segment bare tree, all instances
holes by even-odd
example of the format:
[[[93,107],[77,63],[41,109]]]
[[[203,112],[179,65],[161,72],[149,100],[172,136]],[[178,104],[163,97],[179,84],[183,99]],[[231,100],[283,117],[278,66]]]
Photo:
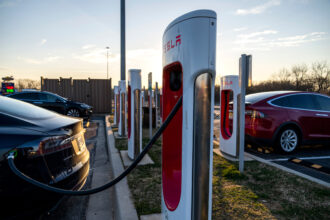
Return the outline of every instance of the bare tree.
[[[291,74],[289,70],[285,68],[282,68],[279,72],[272,75],[272,79],[276,81],[285,82],[290,82],[290,80]]]
[[[315,90],[317,92],[324,92],[328,94],[330,94],[330,67],[326,61],[321,61],[323,62],[316,62],[312,64],[312,80],[314,84]]]
[[[301,89],[302,85],[308,81],[308,75],[307,77],[308,68],[306,64],[302,64],[300,65],[296,65],[291,68],[291,76],[293,79],[295,83],[296,89],[299,90]]]
[[[17,82],[16,86],[19,90],[26,89],[37,89],[39,90],[41,86],[40,85],[40,81],[36,80],[26,79],[18,79]]]

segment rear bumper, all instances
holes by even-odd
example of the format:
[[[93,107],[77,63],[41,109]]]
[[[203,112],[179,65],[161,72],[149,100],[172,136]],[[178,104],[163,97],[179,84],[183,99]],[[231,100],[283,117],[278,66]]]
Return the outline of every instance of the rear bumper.
[[[21,216],[35,214],[39,214],[49,209],[59,201],[64,196],[62,195],[44,190],[24,181],[15,175],[10,169],[6,160],[1,162],[0,167],[0,188],[1,208],[0,219],[4,218],[5,219],[9,217]],[[34,167],[38,164],[40,165],[39,169],[35,169],[34,171],[39,173],[36,175],[31,174],[31,169],[28,170],[24,169],[32,164],[26,164],[26,160],[22,161],[17,160],[16,165],[20,171],[37,180],[48,184],[55,187],[71,190],[80,190],[86,182],[89,172],[90,165],[89,162],[89,152],[87,148],[84,157],[86,160],[79,169],[77,169],[69,175],[57,182],[51,184],[51,181],[47,181],[49,174],[46,168],[41,169],[44,164],[38,161],[31,166]]]

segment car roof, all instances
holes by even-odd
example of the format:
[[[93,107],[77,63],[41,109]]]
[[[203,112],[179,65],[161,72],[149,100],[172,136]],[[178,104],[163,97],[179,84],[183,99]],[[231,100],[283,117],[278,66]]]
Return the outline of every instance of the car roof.
[[[61,97],[61,96],[55,93],[54,93],[47,91],[20,91],[22,92],[18,92],[8,95],[8,97],[9,97],[13,95],[19,94],[32,93],[42,93],[46,94],[55,95]]]
[[[303,92],[299,91],[270,91],[268,92],[263,92],[255,93],[247,95],[246,95],[245,99],[245,103],[252,104],[254,104],[262,100],[279,96],[288,94],[301,93]],[[302,93],[306,93],[308,92],[304,92]]]

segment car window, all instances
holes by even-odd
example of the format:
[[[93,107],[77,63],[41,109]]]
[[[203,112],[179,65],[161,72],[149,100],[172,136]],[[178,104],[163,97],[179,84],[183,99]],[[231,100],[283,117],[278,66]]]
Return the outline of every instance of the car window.
[[[24,93],[24,98],[21,99],[30,100],[39,100],[39,98],[38,93]]]
[[[47,99],[47,98],[46,94],[40,93],[39,94],[39,99],[43,101],[46,101]]]
[[[275,105],[284,107],[288,107],[288,101],[287,97],[283,97],[276,99],[272,101],[270,102]]]
[[[288,91],[273,91],[271,92],[265,92],[257,93],[246,95],[245,100],[246,104],[247,103],[253,104],[262,100],[265,99],[269,98],[273,96],[285,93],[288,93]]]
[[[325,111],[330,111],[330,97],[323,96],[319,95],[315,95],[316,100],[318,103],[320,107],[320,110]]]
[[[8,97],[17,99],[21,99],[23,94],[17,93],[19,94],[16,94],[8,95]]]
[[[56,101],[58,98],[54,95],[49,94],[39,93],[39,96],[41,100],[49,102],[56,102]]]
[[[28,93],[16,93],[18,94],[14,94],[7,97],[9,97],[17,99],[27,99],[27,97],[29,97]]]
[[[291,95],[284,98],[283,103],[285,102],[285,106],[293,108],[296,108],[310,110],[320,110],[320,108],[316,100],[314,95],[310,94],[298,94],[294,95]]]
[[[36,106],[25,102],[14,99],[13,99],[6,97],[1,97],[0,95],[0,112],[11,115],[23,118],[32,119],[37,119],[54,117],[56,114],[52,112]]]

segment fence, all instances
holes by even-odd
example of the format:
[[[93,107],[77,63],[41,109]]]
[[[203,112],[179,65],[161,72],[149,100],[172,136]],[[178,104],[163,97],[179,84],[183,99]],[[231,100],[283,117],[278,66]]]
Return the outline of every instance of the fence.
[[[93,106],[93,113],[109,113],[112,111],[111,100],[111,79],[91,79],[85,80],[68,78],[50,79],[45,78],[41,77],[41,91],[48,91],[70,99],[76,101],[84,103]]]

